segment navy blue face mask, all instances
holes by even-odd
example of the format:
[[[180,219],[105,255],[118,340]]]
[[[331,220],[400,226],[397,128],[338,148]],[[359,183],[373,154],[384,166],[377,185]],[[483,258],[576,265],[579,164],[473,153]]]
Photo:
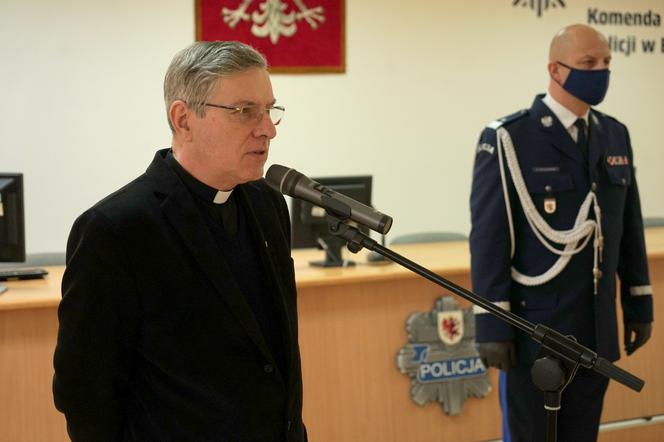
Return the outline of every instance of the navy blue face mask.
[[[560,85],[569,93],[580,100],[590,105],[598,105],[604,98],[608,89],[610,72],[609,69],[591,70],[583,70],[574,68],[560,62],[557,63],[571,70],[564,84]]]

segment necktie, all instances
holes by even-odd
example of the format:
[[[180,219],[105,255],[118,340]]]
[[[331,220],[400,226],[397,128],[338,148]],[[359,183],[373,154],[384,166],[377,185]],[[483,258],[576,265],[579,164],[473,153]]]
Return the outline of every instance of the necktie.
[[[580,118],[575,121],[574,125],[576,126],[577,130],[577,143],[583,155],[584,159],[587,164],[588,160],[588,145],[586,133],[586,123],[584,119]]]

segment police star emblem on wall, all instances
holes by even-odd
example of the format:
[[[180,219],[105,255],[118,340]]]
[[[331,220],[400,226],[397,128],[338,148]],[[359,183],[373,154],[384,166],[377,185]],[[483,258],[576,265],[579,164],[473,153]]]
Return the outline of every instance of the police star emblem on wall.
[[[528,7],[536,13],[538,18],[542,16],[543,12],[551,8],[566,8],[566,3],[562,0],[512,0],[512,6],[515,7],[519,6],[524,7]]]
[[[486,370],[481,361],[475,346],[475,328],[474,317],[471,309],[461,310],[455,298],[448,296],[437,299],[431,312],[420,312],[411,314],[406,321],[406,328],[408,335],[408,343],[399,352],[396,357],[396,363],[401,372],[408,375],[411,380],[411,399],[421,407],[432,401],[439,402],[447,415],[456,415],[461,413],[466,398],[472,396],[480,398],[488,395],[491,390]]]

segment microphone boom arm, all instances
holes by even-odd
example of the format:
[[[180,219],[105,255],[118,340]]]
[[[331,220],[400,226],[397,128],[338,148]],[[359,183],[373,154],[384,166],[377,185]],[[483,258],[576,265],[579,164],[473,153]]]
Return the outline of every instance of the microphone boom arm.
[[[357,253],[363,248],[376,252],[383,256],[476,305],[480,306],[494,315],[525,333],[556,357],[566,360],[572,363],[594,371],[618,382],[637,392],[641,391],[645,383],[643,380],[622,369],[581,344],[575,340],[541,324],[535,325],[509,311],[503,309],[470,291],[453,283],[437,274],[383,246],[355,227],[348,224],[343,216],[343,207],[338,213],[336,209],[327,209],[329,233],[344,239],[347,243],[347,248],[353,253]],[[341,213],[341,217],[334,216]]]

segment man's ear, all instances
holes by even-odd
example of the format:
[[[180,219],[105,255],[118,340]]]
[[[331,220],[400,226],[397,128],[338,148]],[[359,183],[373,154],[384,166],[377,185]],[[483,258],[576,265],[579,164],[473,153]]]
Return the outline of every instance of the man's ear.
[[[547,66],[548,71],[550,76],[553,80],[559,84],[563,84],[563,73],[559,64],[555,62],[549,62]]]
[[[190,140],[192,136],[190,121],[194,113],[192,109],[191,110],[183,100],[175,100],[170,106],[168,116],[174,132],[174,135],[179,137],[186,141]]]

